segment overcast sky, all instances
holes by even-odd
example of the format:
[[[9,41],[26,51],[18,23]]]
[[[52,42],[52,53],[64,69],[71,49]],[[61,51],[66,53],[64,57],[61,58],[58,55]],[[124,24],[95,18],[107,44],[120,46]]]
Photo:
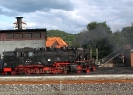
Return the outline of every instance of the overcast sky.
[[[3,29],[13,29],[13,24],[16,20],[15,16],[20,16],[24,17],[22,21],[26,21],[27,24],[27,28],[47,28],[47,30],[53,29],[57,29],[62,30],[69,33],[79,33],[81,30],[86,29],[86,25],[91,22],[94,21],[98,22],[102,22],[106,21],[107,25],[109,25],[110,26],[112,31],[120,30],[124,27],[126,26],[130,26],[133,21],[133,0],[0,0],[0,30]]]

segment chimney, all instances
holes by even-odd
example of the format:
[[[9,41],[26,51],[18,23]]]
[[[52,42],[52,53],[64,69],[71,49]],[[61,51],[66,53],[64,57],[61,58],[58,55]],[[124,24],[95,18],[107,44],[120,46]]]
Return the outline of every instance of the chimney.
[[[16,17],[18,26],[18,30],[21,30],[22,28],[22,18],[24,17]]]

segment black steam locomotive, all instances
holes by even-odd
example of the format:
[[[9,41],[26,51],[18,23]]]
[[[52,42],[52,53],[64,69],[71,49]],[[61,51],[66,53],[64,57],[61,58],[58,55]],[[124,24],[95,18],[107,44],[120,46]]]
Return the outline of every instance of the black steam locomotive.
[[[92,70],[96,70],[96,67],[94,63],[92,63],[92,59],[91,61],[89,55],[89,50],[88,49],[78,48],[66,47],[64,47],[59,49],[57,48],[40,48],[36,49],[32,48],[17,48],[13,51],[7,51],[3,53],[3,63],[1,68],[2,74],[6,74],[9,73],[13,75],[18,74],[28,74],[26,75],[33,74],[58,74],[58,73],[62,74],[75,73],[79,73],[79,74],[83,72],[88,73]]]

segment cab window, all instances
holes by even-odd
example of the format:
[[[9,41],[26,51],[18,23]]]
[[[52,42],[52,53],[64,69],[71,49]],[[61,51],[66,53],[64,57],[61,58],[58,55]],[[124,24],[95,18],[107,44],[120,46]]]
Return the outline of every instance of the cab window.
[[[33,52],[28,52],[28,57],[32,57],[33,56]]]

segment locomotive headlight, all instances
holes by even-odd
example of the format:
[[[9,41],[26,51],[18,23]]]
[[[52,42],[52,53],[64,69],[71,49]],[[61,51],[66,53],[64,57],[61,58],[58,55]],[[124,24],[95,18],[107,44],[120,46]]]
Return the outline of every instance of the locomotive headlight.
[[[48,61],[51,61],[51,59],[48,59]]]
[[[4,66],[7,66],[7,63],[4,63]]]

